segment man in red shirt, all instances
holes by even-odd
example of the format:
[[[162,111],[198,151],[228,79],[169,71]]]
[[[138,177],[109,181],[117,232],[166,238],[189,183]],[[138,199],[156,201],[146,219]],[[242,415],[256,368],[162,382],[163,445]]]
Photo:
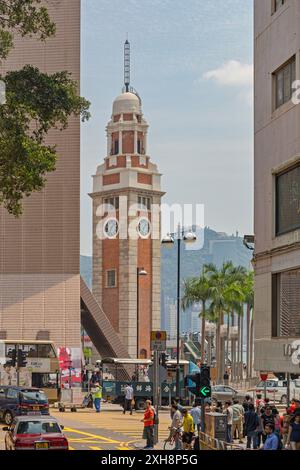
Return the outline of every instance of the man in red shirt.
[[[146,408],[144,414],[144,418],[140,421],[144,423],[144,425],[143,438],[146,439],[146,444],[145,449],[150,449],[154,447],[154,410],[149,399],[146,402]]]

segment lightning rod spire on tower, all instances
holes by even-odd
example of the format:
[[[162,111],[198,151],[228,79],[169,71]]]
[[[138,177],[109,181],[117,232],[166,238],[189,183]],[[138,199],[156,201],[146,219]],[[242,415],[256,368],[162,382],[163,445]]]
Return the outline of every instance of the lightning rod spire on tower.
[[[127,93],[129,91],[130,81],[130,44],[127,37],[124,46],[124,79],[125,89]]]

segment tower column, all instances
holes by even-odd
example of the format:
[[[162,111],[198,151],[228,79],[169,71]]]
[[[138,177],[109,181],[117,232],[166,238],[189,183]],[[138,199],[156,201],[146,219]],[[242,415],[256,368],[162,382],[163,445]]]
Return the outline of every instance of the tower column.
[[[136,129],[134,132],[134,154],[136,154],[138,149],[137,148],[137,136],[138,134]]]
[[[122,142],[123,144],[122,139],[122,132],[120,129],[119,134],[119,154],[122,154],[123,153],[123,149]]]

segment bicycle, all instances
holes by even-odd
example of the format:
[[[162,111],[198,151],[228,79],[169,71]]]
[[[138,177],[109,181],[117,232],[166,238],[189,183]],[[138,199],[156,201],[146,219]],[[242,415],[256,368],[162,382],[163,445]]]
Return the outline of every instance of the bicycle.
[[[181,429],[173,430],[171,428],[169,437],[164,441],[164,450],[175,450],[177,446],[180,450],[182,447],[182,433]],[[178,446],[175,445],[179,442],[180,445]]]

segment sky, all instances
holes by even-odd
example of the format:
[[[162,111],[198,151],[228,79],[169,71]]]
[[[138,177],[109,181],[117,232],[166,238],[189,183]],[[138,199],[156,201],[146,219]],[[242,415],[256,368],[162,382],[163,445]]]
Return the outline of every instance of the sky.
[[[88,194],[92,189],[92,176],[106,156],[106,141],[105,128],[111,116],[113,99],[120,94],[123,86],[123,45],[127,35],[131,44],[131,84],[142,98],[144,115],[150,126],[148,138],[148,153],[162,174],[162,190],[167,192],[162,201],[167,204],[204,204],[204,224],[217,231],[243,234],[253,233],[253,110],[252,102],[253,72],[253,10],[252,0],[158,0],[82,0],[81,94],[91,101],[92,117],[88,123],[82,124],[81,137],[81,253],[89,256],[92,252],[92,201]]]

